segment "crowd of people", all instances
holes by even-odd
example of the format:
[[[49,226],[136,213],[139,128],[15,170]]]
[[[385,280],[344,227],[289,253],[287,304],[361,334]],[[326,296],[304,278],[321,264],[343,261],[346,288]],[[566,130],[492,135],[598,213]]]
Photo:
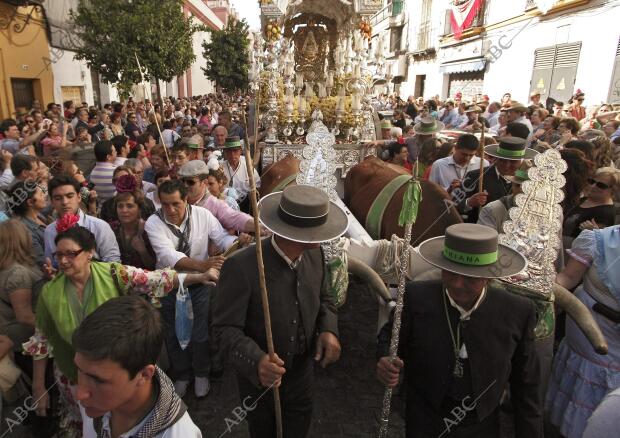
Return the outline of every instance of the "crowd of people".
[[[251,101],[244,95],[212,94],[198,97],[108,104],[100,108],[70,101],[34,109],[0,123],[0,360],[13,362],[31,379],[31,395],[38,401],[33,429],[60,436],[164,436],[201,436],[181,400],[192,386],[196,398],[204,398],[228,361],[238,370],[240,397],[258,398],[266,387],[281,386],[286,436],[306,437],[312,418],[312,370],[315,360],[325,366],[339,359],[337,307],[325,291],[326,273],[319,244],[346,232],[346,214],[318,190],[301,185],[262,198],[260,236],[256,236],[250,205],[250,170],[260,187],[259,172],[246,166],[244,148],[260,160],[260,148],[253,149],[255,134],[244,120]],[[535,92],[527,106],[506,95],[496,102],[483,95],[466,102],[459,92],[453,101],[380,95],[373,104],[381,116],[381,138],[373,143],[384,160],[444,188],[453,198],[464,223],[446,230],[445,240],[424,243],[418,250],[424,259],[442,270],[443,282],[407,285],[402,360],[387,359],[391,322],[379,333],[377,376],[385,385],[396,386],[404,366],[407,391],[407,430],[439,434],[445,413],[452,412],[464,396],[485,390],[481,376],[497,382],[490,395],[464,423],[459,436],[495,436],[505,387],[511,383],[518,437],[542,437],[543,408],[564,437],[593,437],[612,424],[607,403],[616,407],[620,385],[620,294],[613,264],[620,258],[616,198],[620,183],[620,109],[609,104],[584,108],[585,94],[578,90],[569,103],[541,101]],[[496,242],[538,153],[557,149],[568,164],[563,203],[563,246],[556,257],[557,283],[575,292],[602,328],[610,347],[607,357],[596,356],[569,318],[553,364],[539,357],[530,335],[537,315],[527,301],[495,289],[486,281],[516,274],[525,266],[522,256]],[[267,355],[255,246],[250,243],[262,237],[277,356]],[[273,402],[269,395],[247,414],[252,437],[274,437]],[[502,252],[513,259],[512,267],[487,275],[496,258],[482,267],[463,263],[463,253],[476,258]],[[432,335],[449,329],[454,344],[438,353]],[[477,329],[492,334],[487,345],[465,326],[484,317]],[[5,394],[24,392],[15,379],[1,388]],[[483,166],[485,175],[481,192],[475,183]],[[483,157],[479,156],[481,131],[485,132]],[[485,372],[475,368],[489,359]],[[502,318],[488,319],[493,311]]]

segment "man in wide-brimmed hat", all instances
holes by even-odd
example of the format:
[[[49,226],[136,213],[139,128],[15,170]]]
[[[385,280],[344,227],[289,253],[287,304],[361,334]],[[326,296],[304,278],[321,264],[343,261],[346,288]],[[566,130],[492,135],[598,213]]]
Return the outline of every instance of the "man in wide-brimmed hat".
[[[535,106],[539,108],[544,108],[544,106],[540,101],[541,97],[541,93],[537,90],[535,90],[530,93],[530,105],[528,106]]]
[[[284,437],[303,438],[307,435],[312,418],[313,362],[319,362],[323,367],[339,359],[340,350],[336,309],[331,295],[327,291],[326,277],[320,243],[332,240],[342,235],[348,227],[348,215],[327,197],[323,190],[308,186],[289,186],[284,191],[271,194],[260,200],[260,222],[275,235],[262,241],[265,277],[268,294],[276,358],[273,362],[268,357],[255,245],[237,252],[224,263],[218,286],[218,291],[214,305],[214,329],[221,348],[226,352],[238,374],[240,396],[245,406],[254,406],[247,414],[251,438],[276,437],[273,396],[271,391],[261,397],[267,387],[280,386]]]
[[[502,197],[485,205],[480,211],[477,223],[488,226],[494,229],[499,233],[503,233],[503,223],[510,219],[509,212],[512,207],[516,206],[515,199],[516,195],[522,193],[521,185],[529,179],[528,170],[533,167],[533,160],[523,160],[519,168],[515,172],[513,176],[508,176],[505,178],[511,182],[511,194]]]
[[[516,101],[512,101],[512,104],[507,110],[508,123],[512,122],[521,123],[527,126],[531,135],[533,132],[533,127],[530,121],[526,116],[529,111],[528,107]]]
[[[441,132],[445,128],[445,124],[432,117],[423,117],[419,122],[414,125],[414,135],[407,138],[406,141],[408,152],[408,161],[413,164],[417,160],[422,144],[427,140],[435,137],[437,133]]]
[[[379,360],[376,373],[383,384],[393,387],[398,384],[400,372],[404,367],[407,399],[405,412],[407,437],[435,438],[441,436],[468,438],[495,438],[499,436],[499,407],[505,388],[511,384],[517,438],[543,438],[542,394],[537,390],[541,380],[540,360],[534,346],[535,306],[528,299],[511,293],[490,283],[490,279],[514,276],[526,267],[526,259],[515,250],[498,243],[498,233],[491,228],[475,224],[457,224],[446,228],[446,235],[424,241],[417,249],[422,258],[441,270],[441,279],[409,283],[406,288],[400,335],[399,357],[392,361],[388,355],[392,322],[386,324],[379,336]]]
[[[495,163],[484,170],[483,185],[483,192],[478,191],[479,170],[471,170],[464,179],[463,186],[465,193],[460,200],[459,211],[467,216],[467,222],[475,223],[478,219],[479,209],[488,203],[499,199],[504,196],[511,194],[511,181],[507,178],[514,175],[516,170],[520,167],[522,160],[534,158],[538,154],[535,150],[526,147],[527,141],[518,137],[501,137],[498,144],[489,145],[484,148],[485,155],[495,158]]]
[[[247,196],[250,190],[249,177],[244,155],[243,157],[241,139],[237,136],[228,136],[222,149],[225,160],[222,166],[224,173],[228,180],[228,186],[234,188],[237,193],[237,200],[243,212],[249,212],[249,202]],[[256,183],[256,187],[260,188],[260,177],[254,168],[254,178]]]

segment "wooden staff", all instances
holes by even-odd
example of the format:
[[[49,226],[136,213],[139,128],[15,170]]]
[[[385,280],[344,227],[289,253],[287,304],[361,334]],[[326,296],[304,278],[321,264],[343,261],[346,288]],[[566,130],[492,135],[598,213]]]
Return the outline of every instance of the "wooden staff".
[[[262,247],[260,236],[259,210],[258,206],[257,193],[252,156],[250,152],[249,141],[247,133],[247,120],[244,109],[242,112],[245,128],[245,149],[244,153],[250,184],[250,191],[249,193],[254,221],[257,261],[259,276],[259,282],[266,334],[267,347],[270,361],[275,362],[275,355],[271,325],[271,321],[264,267]],[[277,436],[279,438],[283,437],[281,406],[279,388],[274,386],[273,388],[275,409]],[[258,101],[254,117],[258,118]],[[257,146],[257,133],[255,133],[255,149]],[[260,97],[260,89],[258,94]]]
[[[481,123],[481,136],[479,148],[480,164],[479,174],[478,187],[478,192],[481,193],[483,192],[484,165],[484,159],[485,127],[484,118]],[[480,115],[477,116],[480,118]]]
[[[157,129],[160,136],[160,141],[163,141],[163,137],[160,128],[157,117],[157,113],[156,113],[153,105],[151,110],[154,115],[154,118]],[[146,100],[146,87],[144,87],[144,81],[145,83],[144,77],[138,57],[136,52],[134,52],[135,57],[139,68],[144,89],[144,97]],[[168,153],[167,147],[164,143],[164,147],[166,162],[168,167],[172,166],[170,160]]]

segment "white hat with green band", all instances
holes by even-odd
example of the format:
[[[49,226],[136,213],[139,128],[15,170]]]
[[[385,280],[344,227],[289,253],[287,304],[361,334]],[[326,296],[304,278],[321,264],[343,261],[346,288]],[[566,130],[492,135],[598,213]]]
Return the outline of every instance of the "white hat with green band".
[[[502,137],[498,139],[499,143],[486,146],[484,150],[485,154],[502,159],[512,160],[533,159],[539,152],[527,147],[527,140],[517,137]]]
[[[525,269],[527,265],[525,257],[515,250],[503,244],[498,244],[498,232],[492,228],[483,225],[462,223],[453,225],[447,228],[445,236],[441,236],[429,239],[422,243],[418,248],[421,257],[429,263],[443,270],[470,277],[487,278],[501,278],[516,275]]]

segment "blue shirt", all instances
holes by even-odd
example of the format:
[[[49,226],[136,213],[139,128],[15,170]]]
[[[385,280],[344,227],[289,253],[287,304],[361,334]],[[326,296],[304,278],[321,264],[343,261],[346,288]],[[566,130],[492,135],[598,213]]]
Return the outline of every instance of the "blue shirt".
[[[445,115],[441,121],[446,125],[451,125],[453,126],[458,116],[458,113],[456,109],[452,109]]]
[[[100,219],[84,214],[80,209],[78,213],[80,218],[78,224],[92,232],[95,235],[96,249],[95,257],[104,262],[121,262],[119,247],[114,233],[108,223]],[[56,224],[56,220],[46,227],[44,235],[45,247],[45,257],[50,258],[56,267],[56,262],[53,258],[52,254],[56,249],[56,245],[54,241],[57,235]]]

